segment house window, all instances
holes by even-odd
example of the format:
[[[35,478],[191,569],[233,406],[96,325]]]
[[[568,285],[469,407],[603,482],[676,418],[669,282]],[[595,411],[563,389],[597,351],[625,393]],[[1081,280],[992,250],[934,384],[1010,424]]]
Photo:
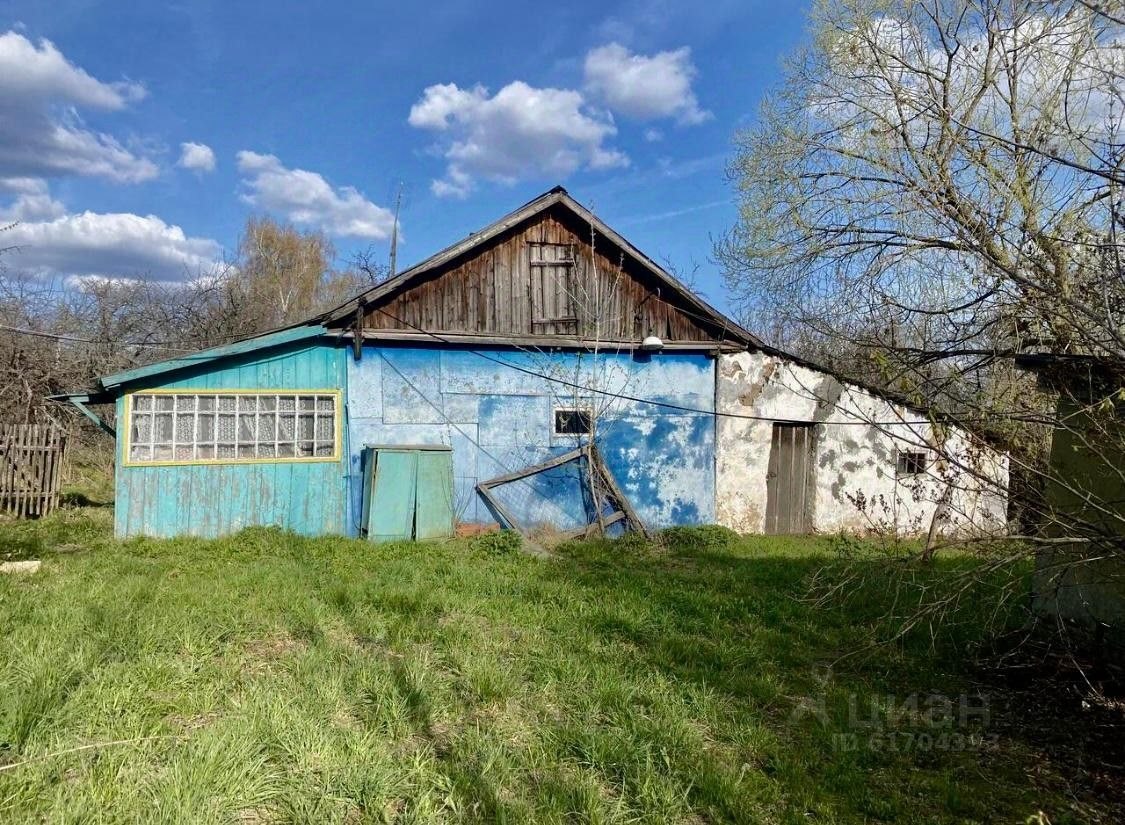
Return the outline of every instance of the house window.
[[[900,476],[909,476],[922,474],[926,471],[927,457],[927,453],[920,451],[899,451],[897,455],[897,474]]]
[[[555,408],[554,413],[554,435],[591,435],[593,428],[593,414],[590,408]]]
[[[128,463],[224,463],[244,461],[334,460],[338,458],[339,393],[334,392],[207,392],[203,393],[136,393],[129,396]]]

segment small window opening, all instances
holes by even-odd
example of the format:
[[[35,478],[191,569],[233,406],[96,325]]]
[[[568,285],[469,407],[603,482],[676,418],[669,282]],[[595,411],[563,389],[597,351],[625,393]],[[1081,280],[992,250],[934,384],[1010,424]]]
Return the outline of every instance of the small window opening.
[[[559,408],[554,410],[554,431],[556,435],[592,435],[593,423],[593,415],[591,410],[587,408]]]
[[[926,471],[927,457],[926,452],[916,451],[900,451],[897,456],[897,474],[901,476],[918,475],[922,474]]]

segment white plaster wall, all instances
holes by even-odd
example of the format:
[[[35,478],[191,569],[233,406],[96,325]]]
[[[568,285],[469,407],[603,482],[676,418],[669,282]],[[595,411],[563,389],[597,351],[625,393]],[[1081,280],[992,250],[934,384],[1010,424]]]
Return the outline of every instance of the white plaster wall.
[[[944,440],[939,440],[924,415],[819,372],[775,356],[747,352],[721,356],[717,365],[716,517],[719,523],[741,532],[764,532],[767,503],[767,477],[773,422],[816,422],[814,472],[815,486],[813,522],[816,532],[880,532],[892,530],[907,535],[926,533],[942,495],[948,490],[950,505],[940,525],[943,535],[1003,531],[1006,524],[1008,458],[971,437],[966,431],[946,427]],[[898,451],[926,451],[928,458],[925,474],[899,478],[896,463]],[[728,414],[757,417],[737,419]]]

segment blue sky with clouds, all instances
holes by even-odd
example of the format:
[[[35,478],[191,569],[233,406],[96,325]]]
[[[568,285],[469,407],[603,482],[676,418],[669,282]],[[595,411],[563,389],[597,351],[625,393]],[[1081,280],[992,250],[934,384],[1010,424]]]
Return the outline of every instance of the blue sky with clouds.
[[[0,0],[0,222],[20,222],[3,239],[23,248],[7,265],[49,276],[94,275],[181,279],[231,251],[249,212],[263,212],[330,235],[343,258],[371,244],[385,258],[394,191],[405,186],[400,263],[418,261],[560,182],[650,255],[686,271],[699,264],[699,286],[712,301],[728,303],[710,258],[712,241],[737,218],[725,172],[735,132],[752,121],[765,92],[779,80],[781,61],[803,38],[805,3],[762,0],[630,0],[560,4],[493,2],[396,3],[193,0],[172,3]]]

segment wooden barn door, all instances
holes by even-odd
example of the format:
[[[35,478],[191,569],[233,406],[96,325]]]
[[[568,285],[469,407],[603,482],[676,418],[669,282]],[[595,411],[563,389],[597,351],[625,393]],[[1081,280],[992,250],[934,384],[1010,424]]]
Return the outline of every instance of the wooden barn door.
[[[767,478],[767,504],[765,532],[769,534],[801,534],[813,532],[813,486],[814,424],[774,423],[772,433],[772,439]]]

